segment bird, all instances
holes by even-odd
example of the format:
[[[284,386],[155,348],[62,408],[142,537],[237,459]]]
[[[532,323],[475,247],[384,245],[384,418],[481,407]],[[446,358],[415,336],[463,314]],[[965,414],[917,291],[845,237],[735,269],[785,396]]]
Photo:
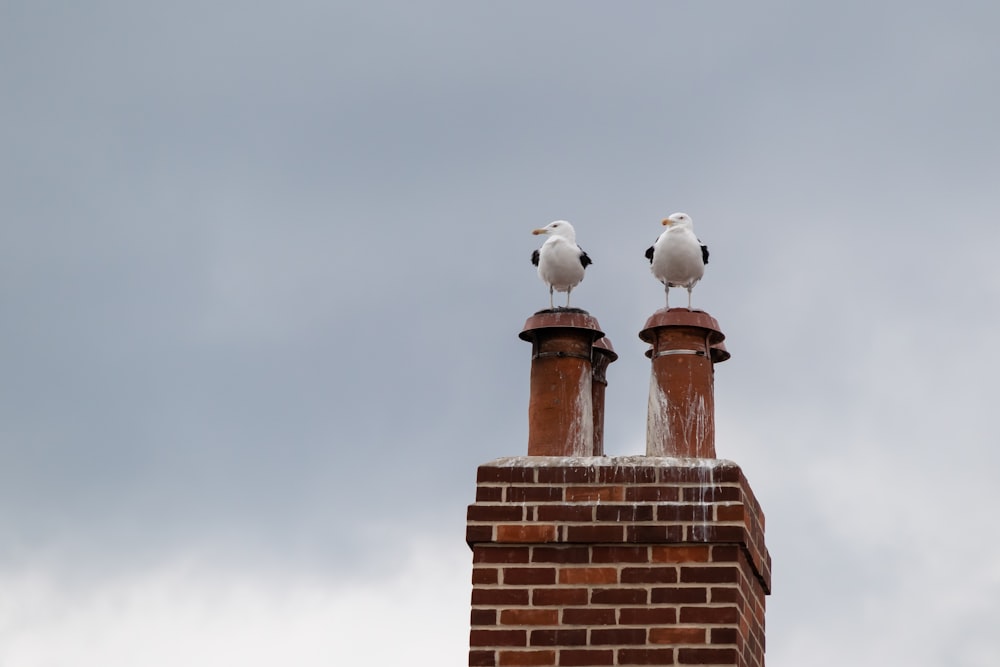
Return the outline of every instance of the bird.
[[[653,245],[646,250],[645,257],[650,261],[652,274],[664,284],[666,296],[666,306],[669,310],[669,287],[685,287],[688,292],[688,310],[691,310],[691,291],[703,276],[709,257],[708,247],[695,236],[691,218],[685,213],[677,212],[664,219],[661,223],[668,228],[662,232]]]
[[[593,263],[591,259],[576,242],[575,230],[569,222],[564,220],[557,220],[531,232],[535,235],[547,235],[548,237],[540,248],[533,251],[531,258],[532,264],[537,267],[539,278],[549,286],[550,300],[550,309],[554,309],[553,300],[553,291],[567,292],[566,308],[569,307],[571,290],[583,280],[585,268]]]

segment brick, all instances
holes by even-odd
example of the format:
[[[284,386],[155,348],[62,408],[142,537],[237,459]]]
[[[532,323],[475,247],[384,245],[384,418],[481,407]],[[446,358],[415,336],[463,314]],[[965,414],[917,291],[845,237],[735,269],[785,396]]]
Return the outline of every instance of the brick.
[[[705,467],[701,466],[693,467],[683,467],[676,466],[672,467],[664,467],[659,469],[659,482],[665,484],[713,484],[717,482],[715,475],[716,471],[715,467]]]
[[[566,541],[577,543],[618,543],[623,542],[625,534],[624,526],[620,525],[570,525],[566,527]]]
[[[616,622],[616,616],[615,609],[611,608],[595,608],[586,607],[582,608],[566,608],[562,610],[561,624],[569,626],[576,625],[584,625],[588,626],[601,625],[614,625]]]
[[[738,641],[738,633],[735,628],[715,627],[710,629],[710,638],[709,643],[714,644],[736,644]]]
[[[599,469],[598,475],[596,481],[600,483],[637,484],[655,484],[657,480],[657,472],[656,468],[645,466],[606,466]]]
[[[563,495],[562,488],[558,487],[540,486],[529,486],[525,487],[517,486],[512,486],[506,488],[505,498],[507,502],[559,502],[563,500]]]
[[[596,563],[644,563],[650,561],[650,551],[649,547],[643,546],[594,546],[591,550],[591,562]]]
[[[480,629],[473,629],[470,633],[470,646],[474,647],[495,646],[527,646],[527,632],[524,630],[518,630],[494,629],[490,630]]]
[[[543,468],[538,469],[538,475],[537,480],[539,483],[562,484],[592,483],[597,480],[598,473],[596,467],[584,466],[561,466],[557,467]]]
[[[739,501],[741,497],[741,488],[734,486],[695,486],[683,488],[681,497],[683,501],[689,502],[706,503],[714,503],[730,501]]]
[[[661,627],[659,628],[651,628],[649,634],[649,639],[651,643],[662,644],[706,644],[706,629],[699,627]]]
[[[603,504],[596,507],[596,520],[601,521],[652,521],[654,513],[652,505],[645,505],[629,504],[627,505]]]
[[[530,634],[530,646],[587,646],[587,629],[545,629],[543,630],[532,630]]]
[[[666,522],[687,522],[698,521],[700,522],[713,520],[713,507],[709,505],[685,503],[669,503],[656,505],[656,520]]]
[[[587,603],[589,594],[587,588],[555,588],[551,589],[533,589],[531,597],[531,604],[537,606],[556,606],[581,605]]]
[[[717,545],[712,547],[711,561],[716,562],[737,562],[740,560],[742,551],[737,545]]]
[[[557,563],[561,564],[580,563],[586,563],[590,562],[590,551],[589,547],[583,546],[537,546],[532,548],[531,558],[532,562],[539,563]]]
[[[644,588],[616,588],[595,589],[591,592],[590,601],[593,604],[610,604],[614,605],[631,604],[646,604],[649,596],[648,591]]]
[[[739,485],[746,482],[739,467],[734,464],[729,462],[719,465],[714,465],[708,469],[703,468],[699,470],[691,468],[687,469],[688,476],[687,481],[691,482],[706,483],[728,484]]]
[[[745,528],[741,525],[696,524],[688,527],[687,533],[689,541],[706,542],[715,542],[746,543],[748,539]]]
[[[538,650],[516,651],[505,650],[499,652],[499,667],[538,666],[550,666],[556,664],[556,654],[555,650]]]
[[[745,506],[741,503],[739,504],[734,504],[720,505],[716,506],[716,519],[719,521],[745,521]]]
[[[564,584],[599,584],[616,583],[618,580],[618,573],[616,569],[611,567],[569,567],[567,568],[561,568],[559,572],[559,583]]]
[[[650,543],[654,544],[678,542],[683,541],[684,529],[682,525],[639,525],[630,525],[626,527],[626,542],[635,543]]]
[[[476,547],[474,550],[473,559],[474,563],[527,563],[529,556],[529,550],[523,547]]]
[[[666,486],[631,486],[626,488],[625,500],[629,502],[651,502],[665,502],[678,501],[680,498],[680,490],[678,487]]]
[[[565,498],[567,502],[592,502],[596,501],[605,502],[619,502],[624,500],[625,494],[625,487],[621,486],[572,486],[566,487],[565,494]]]
[[[618,665],[670,665],[674,664],[674,656],[673,649],[661,648],[623,648],[618,651]]]
[[[520,505],[505,504],[501,505],[474,504],[468,507],[467,516],[467,521],[472,522],[518,521],[524,520],[524,508]]]
[[[650,593],[650,602],[654,604],[708,603],[708,591],[703,587],[666,587],[664,588],[653,588]]]
[[[499,583],[499,574],[497,568],[475,567],[472,572],[472,584],[485,584],[487,585]]]
[[[478,486],[476,492],[476,502],[500,502],[503,498],[503,487],[497,486]]]
[[[556,540],[557,533],[555,525],[547,524],[504,524],[496,526],[496,541],[502,543],[521,543],[552,542]]]
[[[500,614],[500,623],[503,625],[557,625],[559,612],[557,609],[503,609]]]
[[[671,566],[664,566],[662,567],[626,567],[622,569],[620,581],[623,583],[677,583],[677,572],[675,567]]]
[[[466,542],[470,545],[493,542],[493,525],[468,525],[466,529]]]
[[[534,584],[541,585],[554,584],[556,581],[556,567],[533,567],[525,568],[513,567],[503,568],[503,583],[506,585],[519,585]]]
[[[737,650],[730,648],[679,648],[677,651],[677,663],[682,664],[705,665],[714,664],[724,664],[735,665],[737,660]]]
[[[739,583],[740,579],[740,572],[738,568],[726,565],[728,566],[707,566],[703,567],[697,566],[682,566],[680,569],[680,582],[687,583]]]
[[[535,468],[526,466],[493,466],[483,465],[478,468],[477,473],[477,483],[513,483],[517,482],[521,483],[534,481]]]
[[[591,644],[596,646],[603,645],[641,645],[646,643],[646,634],[647,632],[645,628],[616,628],[612,629],[592,629],[590,633],[590,638]]]
[[[739,613],[737,607],[733,606],[715,607],[699,607],[680,607],[679,622],[683,624],[706,624],[733,625],[739,622]]]
[[[672,607],[651,607],[621,608],[618,613],[618,621],[619,625],[642,625],[646,626],[675,624],[677,620],[677,610]]]
[[[614,665],[614,650],[563,649],[559,651],[559,661],[558,665],[561,667],[582,667]]]
[[[655,562],[674,563],[701,562],[709,562],[711,555],[711,551],[710,547],[701,545],[695,546],[655,546],[651,548],[651,561]]]
[[[711,587],[709,590],[709,601],[714,604],[726,603],[733,604],[740,604],[743,600],[738,587]]]
[[[497,614],[495,609],[480,609],[472,608],[470,616],[470,625],[475,626],[477,625],[492,626],[496,625]]]
[[[712,479],[716,482],[745,485],[746,481],[739,466],[729,463],[714,467]]]
[[[537,519],[540,521],[560,521],[575,522],[592,521],[594,517],[594,512],[595,506],[586,504],[562,505],[558,504],[556,505],[540,505],[537,509]]]
[[[494,651],[490,650],[470,650],[468,663],[470,667],[496,667],[496,656]]]
[[[472,595],[472,606],[524,606],[528,605],[529,593],[528,589],[498,588],[500,589],[478,588],[473,588]]]

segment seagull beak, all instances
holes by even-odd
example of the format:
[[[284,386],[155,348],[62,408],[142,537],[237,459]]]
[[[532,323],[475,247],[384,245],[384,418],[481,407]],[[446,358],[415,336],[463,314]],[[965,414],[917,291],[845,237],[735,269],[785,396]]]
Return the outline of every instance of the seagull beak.
[[[672,222],[674,221],[669,218],[662,220],[662,225],[665,226],[669,226],[674,223]]]
[[[534,235],[548,234],[548,230],[544,228],[540,228],[538,229],[534,229],[532,232],[533,236]]]

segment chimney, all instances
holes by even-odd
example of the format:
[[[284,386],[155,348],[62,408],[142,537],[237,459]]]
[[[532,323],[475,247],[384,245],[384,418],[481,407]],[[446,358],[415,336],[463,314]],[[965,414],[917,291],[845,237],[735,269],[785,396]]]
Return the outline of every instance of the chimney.
[[[738,465],[715,458],[712,398],[713,364],[728,359],[718,322],[703,312],[658,311],[639,335],[652,345],[652,388],[657,391],[646,456],[590,456],[603,452],[594,388],[603,380],[604,349],[596,320],[585,313],[559,310],[541,312],[529,318],[520,337],[533,342],[528,455],[498,459],[478,467],[476,501],[468,507],[466,539],[473,553],[469,666],[493,667],[525,665],[684,665],[756,667],[764,666],[764,599],[770,591],[770,558],[764,542],[764,515]]]

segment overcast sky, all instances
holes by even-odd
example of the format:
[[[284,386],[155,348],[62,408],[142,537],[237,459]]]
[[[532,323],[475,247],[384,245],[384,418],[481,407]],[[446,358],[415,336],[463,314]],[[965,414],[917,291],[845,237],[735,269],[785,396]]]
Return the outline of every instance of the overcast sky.
[[[717,368],[717,451],[742,466],[765,509],[774,576],[767,617],[768,667],[1000,665],[1000,538],[997,523],[1000,267],[993,257],[1000,242],[1000,9],[992,2],[688,3],[240,2],[24,2],[0,1],[0,664],[21,667],[391,665],[403,645],[413,665],[466,664],[471,555],[463,540],[478,464],[526,452],[529,351],[516,333],[549,299],[528,258],[539,241],[529,231],[556,219],[569,219],[594,262],[572,300],[598,318],[622,358],[610,367],[605,445],[610,455],[643,454],[649,369],[637,332],[664,300],[643,256],[668,213],[687,211],[713,257],[693,302],[719,319],[733,358]]]

